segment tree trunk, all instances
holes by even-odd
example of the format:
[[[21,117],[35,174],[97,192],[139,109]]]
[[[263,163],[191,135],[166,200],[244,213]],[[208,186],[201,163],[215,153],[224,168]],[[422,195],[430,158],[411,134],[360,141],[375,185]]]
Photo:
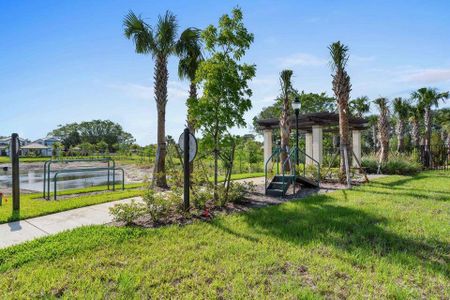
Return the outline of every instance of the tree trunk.
[[[195,136],[196,126],[194,117],[192,116],[191,105],[189,102],[196,101],[197,101],[197,88],[194,82],[190,83],[189,95],[189,99],[187,105],[187,125],[189,130],[191,134]],[[190,162],[190,173],[192,174],[194,169],[194,161]]]
[[[398,120],[397,124],[396,125],[397,143],[397,151],[398,153],[402,153],[404,150],[404,124],[403,120]]]
[[[431,117],[431,108],[427,106],[424,110],[424,120],[425,134],[424,136],[425,164],[426,167],[431,167],[431,124],[432,126]]]
[[[426,107],[424,111],[424,118],[425,134],[424,139],[426,147],[429,148],[431,141],[431,128],[432,124],[431,119],[431,111],[430,107]]]
[[[417,119],[412,119],[411,122],[411,129],[412,143],[415,148],[419,147],[420,145],[420,136],[419,127],[419,123]]]
[[[376,126],[377,125],[373,124],[371,130],[372,128],[372,134],[373,146],[373,150],[376,154],[377,149],[378,151],[378,146],[377,131]]]
[[[339,128],[341,148],[340,172],[341,182],[344,182],[346,178],[344,176],[346,173],[345,158],[345,154],[343,150],[343,146],[347,148],[347,162],[351,162],[350,161],[349,153],[351,152],[349,140],[349,134],[348,111],[348,101],[345,97],[341,97],[339,105]]]
[[[289,100],[285,98],[284,102],[283,109],[280,120],[280,124],[281,146],[281,150],[282,148],[281,157],[281,166],[283,167],[285,161],[288,157],[288,153],[287,153],[289,146],[290,129],[289,125]],[[285,171],[289,171],[290,170],[289,165],[287,162],[285,166],[286,167]]]
[[[156,60],[155,73],[154,77],[155,81],[155,99],[157,106],[157,148],[153,179],[157,186],[163,188],[168,188],[167,184],[165,167],[166,147],[165,124],[165,112],[167,101],[167,83],[168,79],[167,58],[163,56],[158,56]]]
[[[336,97],[338,103],[339,121],[340,147],[340,167],[339,178],[342,183],[346,183],[346,162],[350,162],[350,157],[349,155],[351,152],[349,140],[350,140],[349,133],[349,128],[348,113],[349,115],[348,103],[351,89],[350,78],[344,69],[337,69],[332,81],[333,87],[333,91]],[[347,159],[345,159],[344,155],[344,146],[347,150]]]
[[[378,123],[379,138],[380,144],[379,156],[380,162],[387,162],[389,154],[389,122],[387,114],[386,114],[382,112],[381,111]]]

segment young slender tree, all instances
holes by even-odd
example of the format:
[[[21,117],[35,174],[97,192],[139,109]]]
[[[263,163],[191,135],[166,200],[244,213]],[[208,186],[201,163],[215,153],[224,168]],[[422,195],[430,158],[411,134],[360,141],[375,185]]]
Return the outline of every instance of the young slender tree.
[[[187,28],[181,35],[179,40],[176,45],[176,52],[180,59],[178,65],[178,76],[182,79],[186,79],[190,81],[189,90],[189,97],[187,101],[187,125],[191,133],[195,134],[196,125],[192,113],[191,102],[195,102],[198,100],[197,87],[195,80],[196,73],[202,59],[203,61],[201,35],[201,30],[194,28]]]
[[[281,148],[284,150],[281,154],[281,161],[283,162],[287,159],[288,155],[287,151],[289,147],[290,129],[290,124],[289,122],[291,106],[291,97],[293,91],[291,77],[292,79],[293,71],[291,70],[284,70],[280,73],[280,77],[281,93],[280,98],[282,101],[282,109],[280,117],[280,126],[281,144]],[[286,164],[286,171],[289,171],[289,166],[290,165]]]
[[[390,113],[389,108],[388,99],[382,97],[375,100],[374,102],[378,107],[379,111],[378,124],[378,136],[380,147],[378,155],[380,162],[387,162],[389,155],[389,136],[390,128],[389,121]]]
[[[345,69],[349,58],[349,49],[339,41],[330,45],[328,48],[330,52],[331,60],[330,64],[334,73],[332,76],[332,88],[336,98],[339,112],[339,129],[341,150],[340,171],[340,179],[342,183],[345,179],[346,170],[343,147],[350,149],[349,136],[349,109],[348,105],[351,89],[350,77]],[[348,156],[346,161],[350,162],[350,151],[347,151]]]
[[[244,115],[252,106],[250,99],[252,92],[247,83],[255,76],[256,66],[240,62],[252,43],[254,38],[253,34],[248,32],[243,23],[243,16],[240,9],[234,8],[231,15],[225,14],[220,18],[218,27],[210,25],[202,32],[205,48],[209,55],[200,64],[196,76],[196,81],[203,90],[202,95],[194,105],[192,111],[198,127],[202,129],[206,140],[211,140],[214,157],[214,197],[217,201],[218,173],[218,164],[221,140],[228,135],[228,130],[235,126],[241,127],[246,125]]]
[[[408,102],[404,100],[400,97],[398,97],[393,100],[393,110],[396,115],[397,119],[396,125],[395,129],[397,137],[397,152],[401,153],[402,152],[404,151],[404,139],[405,123],[407,120],[410,114],[410,107]]]
[[[378,146],[378,143],[377,132],[378,116],[376,115],[370,115],[368,118],[369,123],[371,130],[371,137],[373,144],[373,149],[371,149],[375,152],[377,152],[379,144]]]

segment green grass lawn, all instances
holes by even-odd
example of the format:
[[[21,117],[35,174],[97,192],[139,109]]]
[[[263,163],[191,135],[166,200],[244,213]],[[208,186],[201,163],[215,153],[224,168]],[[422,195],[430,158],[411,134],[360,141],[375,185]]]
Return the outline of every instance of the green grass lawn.
[[[412,177],[394,176],[380,179],[352,190],[312,196],[296,201],[243,213],[220,217],[209,223],[199,222],[184,227],[174,226],[159,229],[117,228],[104,226],[86,227],[5,249],[0,251],[0,290],[4,298],[121,298],[125,299],[142,298],[291,298],[373,298],[412,299],[423,298],[448,299],[450,295],[450,172],[434,171]]]

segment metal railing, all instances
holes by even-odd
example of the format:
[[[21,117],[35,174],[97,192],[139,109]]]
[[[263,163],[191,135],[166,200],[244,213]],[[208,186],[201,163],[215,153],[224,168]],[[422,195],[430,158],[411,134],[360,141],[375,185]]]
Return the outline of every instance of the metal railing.
[[[264,171],[265,175],[265,190],[267,189],[268,185],[268,167],[269,163],[273,161],[273,158],[275,158],[276,168],[277,168],[276,175],[280,174],[279,173],[279,167],[280,155],[282,151],[280,147],[277,147],[272,153],[265,163]]]
[[[99,162],[108,163],[108,167],[103,169],[107,171],[107,189],[110,190],[110,172],[117,169],[114,159],[107,157],[109,158],[95,159],[81,159],[59,160],[49,160],[44,162],[44,168],[43,191],[43,198],[50,200],[50,187],[51,183],[50,176],[52,171],[50,166],[54,163],[60,163],[83,162]],[[115,182],[115,172],[112,172],[112,181]],[[94,167],[92,168],[87,168],[83,170],[90,170],[97,169]],[[82,169],[69,169],[72,170],[78,170],[80,173]],[[57,171],[61,173],[62,169]],[[56,186],[56,181],[55,184]]]
[[[59,174],[73,173],[82,172],[86,172],[109,171],[109,170],[113,171],[114,174],[116,170],[118,170],[122,172],[122,190],[124,190],[124,182],[125,178],[124,173],[124,169],[122,168],[117,168],[113,169],[107,168],[89,168],[85,169],[70,169],[60,170],[56,171],[53,177],[54,185],[54,200],[57,200],[57,178]],[[115,179],[112,184],[113,188],[113,191],[115,191],[115,183],[116,185]]]

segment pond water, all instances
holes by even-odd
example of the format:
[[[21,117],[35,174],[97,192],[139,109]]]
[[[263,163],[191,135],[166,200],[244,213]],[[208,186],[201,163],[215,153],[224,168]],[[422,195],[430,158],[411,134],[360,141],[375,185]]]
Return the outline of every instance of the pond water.
[[[97,171],[91,172],[81,172],[66,174],[59,174],[57,180],[57,187],[58,191],[69,189],[83,188],[107,184],[107,171]],[[22,189],[39,192],[43,191],[43,171],[27,171],[20,173],[20,188]],[[10,169],[7,171],[0,169],[0,188],[10,188],[12,184],[12,178]],[[116,183],[121,182],[121,172],[116,172]],[[53,190],[53,172],[50,177],[51,179],[51,192]],[[112,183],[112,174],[110,180]]]

